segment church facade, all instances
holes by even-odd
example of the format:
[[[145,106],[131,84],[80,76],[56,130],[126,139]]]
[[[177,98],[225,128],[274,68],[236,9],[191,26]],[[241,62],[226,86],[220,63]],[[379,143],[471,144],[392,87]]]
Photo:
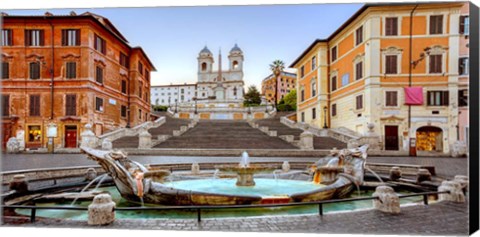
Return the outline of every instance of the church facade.
[[[236,44],[230,51],[228,56],[229,64],[229,68],[226,70],[222,70],[222,59],[221,52],[219,52],[217,70],[213,71],[214,65],[214,58],[212,52],[206,47],[200,51],[198,58],[198,71],[197,94],[197,100],[203,100],[230,101],[242,102],[244,94],[243,67],[244,58],[242,50]]]

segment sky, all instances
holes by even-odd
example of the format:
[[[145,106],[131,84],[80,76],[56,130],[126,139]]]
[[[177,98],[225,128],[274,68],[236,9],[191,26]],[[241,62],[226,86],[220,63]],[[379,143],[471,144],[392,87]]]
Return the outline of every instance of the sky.
[[[269,64],[277,59],[284,61],[287,68],[316,38],[327,38],[364,4],[338,4],[267,5],[255,6],[208,6],[186,7],[157,7],[111,8],[55,9],[27,10],[12,10],[4,11],[11,15],[40,15],[47,11],[56,14],[67,14],[73,10],[78,14],[88,11],[101,15],[109,19],[115,26],[127,39],[131,46],[141,46],[155,66],[157,71],[152,73],[151,85],[161,85],[185,83],[195,83],[197,79],[197,55],[205,45],[213,52],[215,61],[214,70],[218,69],[218,51],[222,50],[222,69],[228,69],[228,52],[237,43],[244,53],[244,75],[245,87],[253,85],[260,89],[262,80],[270,74]]]

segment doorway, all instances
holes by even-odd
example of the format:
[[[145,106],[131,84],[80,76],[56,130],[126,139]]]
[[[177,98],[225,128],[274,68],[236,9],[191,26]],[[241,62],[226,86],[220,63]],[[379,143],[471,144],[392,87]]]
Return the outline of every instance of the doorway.
[[[77,146],[77,126],[75,125],[67,125],[69,126],[65,126],[65,148],[76,148]]]
[[[418,129],[417,128],[416,135],[416,139],[417,141],[416,146],[417,150],[422,151],[442,151],[443,149],[443,144],[442,140],[443,134],[442,129],[432,126],[425,126]]]
[[[2,123],[2,131],[1,135],[2,143],[2,148],[4,149],[6,148],[6,144],[11,136],[12,134],[12,126],[10,122],[5,122],[7,123]]]
[[[385,126],[385,150],[397,150],[399,149],[398,130],[398,126]]]

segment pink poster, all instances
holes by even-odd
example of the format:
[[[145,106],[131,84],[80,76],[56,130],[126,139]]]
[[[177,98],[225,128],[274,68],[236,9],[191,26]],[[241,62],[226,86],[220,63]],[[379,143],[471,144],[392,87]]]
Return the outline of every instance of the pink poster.
[[[405,104],[408,105],[422,105],[423,103],[423,91],[422,87],[406,87],[405,90]]]

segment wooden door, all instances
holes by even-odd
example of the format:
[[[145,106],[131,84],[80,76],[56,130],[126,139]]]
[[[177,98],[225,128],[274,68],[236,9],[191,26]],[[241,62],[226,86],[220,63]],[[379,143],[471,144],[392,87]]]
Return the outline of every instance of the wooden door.
[[[385,150],[397,150],[399,149],[398,142],[398,126],[385,126]]]
[[[7,123],[2,123],[2,134],[1,132],[2,140],[2,148],[4,149],[6,148],[6,144],[11,136],[11,127],[12,127],[10,123],[9,122]]]
[[[77,127],[75,126],[66,126],[65,131],[65,147],[68,148],[76,148],[77,146]]]

